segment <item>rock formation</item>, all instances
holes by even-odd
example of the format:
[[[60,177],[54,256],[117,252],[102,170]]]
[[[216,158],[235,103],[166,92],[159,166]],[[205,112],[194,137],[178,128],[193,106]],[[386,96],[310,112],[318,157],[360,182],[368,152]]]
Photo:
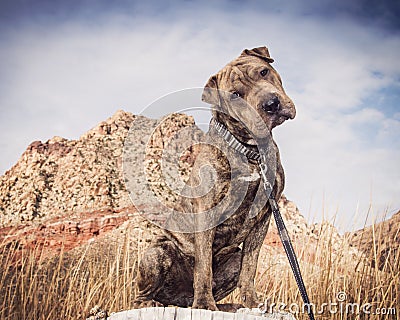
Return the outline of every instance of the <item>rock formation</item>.
[[[351,245],[360,249],[369,257],[373,266],[378,266],[378,268],[382,270],[386,266],[393,268],[399,269],[400,261],[400,211],[391,216],[391,218],[367,227],[357,231],[346,234],[347,239],[348,238]]]
[[[122,175],[122,157],[124,141],[132,124],[136,117],[129,112],[119,111],[111,117],[83,135],[77,140],[71,140],[55,137],[44,143],[37,141],[30,144],[17,163],[0,178],[0,227],[13,226],[33,221],[37,222],[45,220],[53,216],[103,210],[119,210],[133,205],[126,190]],[[151,155],[162,149],[172,134],[180,128],[194,124],[193,118],[185,115],[173,114],[164,119],[163,125],[158,126],[149,145]],[[148,166],[150,173],[150,180],[157,179],[156,173],[158,159],[150,157]],[[149,127],[155,124],[156,120],[146,119],[145,124]],[[143,134],[137,131],[138,138]]]

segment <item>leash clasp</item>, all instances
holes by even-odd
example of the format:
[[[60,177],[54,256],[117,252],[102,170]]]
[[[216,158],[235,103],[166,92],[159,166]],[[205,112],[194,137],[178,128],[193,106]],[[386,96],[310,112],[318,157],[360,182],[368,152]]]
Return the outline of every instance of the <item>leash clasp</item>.
[[[260,176],[261,174],[264,189],[269,196],[270,197],[272,190],[273,189],[271,184],[268,180],[267,176],[268,168],[266,164],[264,162],[260,161],[259,160]]]

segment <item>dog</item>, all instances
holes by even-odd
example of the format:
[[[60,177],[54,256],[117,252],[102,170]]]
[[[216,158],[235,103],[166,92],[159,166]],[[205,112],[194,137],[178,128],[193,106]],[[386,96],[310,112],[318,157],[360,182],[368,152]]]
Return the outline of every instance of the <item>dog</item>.
[[[215,125],[211,124],[206,136],[206,143],[202,144],[192,170],[188,185],[195,187],[203,184],[205,192],[198,196],[187,199],[178,205],[182,212],[187,212],[195,226],[192,232],[180,232],[165,230],[153,242],[144,254],[139,266],[138,277],[136,281],[137,295],[133,303],[134,308],[174,305],[178,306],[212,310],[218,310],[217,302],[239,287],[243,307],[253,308],[258,306],[258,300],[254,282],[260,249],[266,235],[272,213],[265,196],[258,196],[262,181],[257,160],[247,156],[230,147]],[[280,160],[279,151],[271,135],[271,130],[285,121],[295,117],[296,111],[294,104],[284,91],[280,76],[271,65],[273,61],[266,46],[252,49],[245,49],[239,56],[210,78],[204,88],[202,99],[213,106],[212,113],[213,118],[212,123],[216,123],[230,133],[240,145],[257,154],[260,143],[266,137],[271,137],[268,143],[272,146],[275,171],[272,195],[278,202],[284,187],[284,173]],[[213,168],[214,176],[203,173],[206,166]],[[184,216],[174,222],[188,223]],[[211,214],[201,215],[197,213],[213,210]]]

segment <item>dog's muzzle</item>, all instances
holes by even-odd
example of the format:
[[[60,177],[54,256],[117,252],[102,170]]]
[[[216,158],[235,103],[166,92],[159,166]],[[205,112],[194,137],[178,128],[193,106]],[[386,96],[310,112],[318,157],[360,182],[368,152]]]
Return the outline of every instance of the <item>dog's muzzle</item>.
[[[287,121],[287,119],[292,119],[294,118],[296,113],[294,107],[292,103],[284,104],[282,104],[280,98],[275,96],[275,97],[269,99],[262,103],[261,108],[267,113],[271,115],[275,115],[283,117],[285,117]]]

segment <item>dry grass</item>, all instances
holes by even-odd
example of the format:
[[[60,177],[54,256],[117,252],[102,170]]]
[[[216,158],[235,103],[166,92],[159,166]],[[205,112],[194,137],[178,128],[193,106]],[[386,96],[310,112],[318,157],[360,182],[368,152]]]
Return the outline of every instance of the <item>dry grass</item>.
[[[134,284],[137,271],[138,257],[143,247],[143,243],[125,233],[120,240],[101,245],[95,243],[89,244],[80,250],[66,253],[62,249],[59,254],[50,258],[46,257],[43,250],[38,248],[31,250],[20,248],[18,244],[0,244],[0,319],[10,320],[21,319],[84,319],[91,307],[97,304],[110,311],[117,311],[131,308],[131,303],[134,297]],[[399,250],[390,264],[386,263],[382,270],[372,267],[361,259],[350,264],[346,259],[346,253],[334,251],[328,233],[327,238],[316,246],[313,253],[313,263],[301,263],[302,269],[311,299],[315,304],[318,312],[326,302],[338,303],[337,293],[345,292],[348,298],[341,304],[345,311],[346,303],[356,303],[360,306],[371,303],[371,313],[379,308],[387,311],[391,308],[397,308],[396,315],[387,316],[367,314],[331,313],[335,306],[326,306],[322,314],[317,313],[317,319],[400,319],[400,263]],[[297,303],[301,306],[301,302],[296,285],[290,270],[287,266],[270,264],[257,279],[258,290],[270,304],[284,302],[288,304]],[[377,247],[366,260],[379,259],[379,247]],[[238,302],[238,293],[234,292],[226,301]],[[380,243],[379,238],[386,235],[375,232],[375,242]],[[308,319],[304,314],[298,314],[297,319]],[[340,302],[336,308],[340,310]],[[357,263],[357,270],[353,267]]]
[[[134,297],[134,280],[136,276],[138,243],[131,243],[129,237],[125,236],[120,241],[116,241],[103,246],[92,244],[85,245],[82,249],[66,253],[62,248],[58,256],[45,257],[46,249],[22,249],[17,246],[4,245],[0,246],[0,260],[2,267],[0,271],[0,319],[85,319],[88,312],[94,305],[99,304],[110,310],[123,310],[129,306]]]
[[[338,249],[334,247],[331,231],[327,230],[321,236],[316,246],[311,252],[306,249],[313,246],[305,242],[299,251],[302,257],[309,258],[313,263],[301,263],[302,271],[311,302],[315,305],[315,312],[317,319],[400,319],[400,256],[399,251],[386,262],[381,270],[372,267],[370,261],[380,261],[380,239],[386,235],[379,232],[374,235],[376,244],[368,255],[349,256],[348,247],[344,246]],[[286,263],[286,267],[272,267],[258,278],[258,282],[263,290],[264,298],[270,304],[283,302],[289,305],[283,310],[300,311],[297,315],[298,319],[308,319],[307,315],[301,312],[303,304],[291,271]],[[396,313],[388,315],[376,314],[378,313]]]

